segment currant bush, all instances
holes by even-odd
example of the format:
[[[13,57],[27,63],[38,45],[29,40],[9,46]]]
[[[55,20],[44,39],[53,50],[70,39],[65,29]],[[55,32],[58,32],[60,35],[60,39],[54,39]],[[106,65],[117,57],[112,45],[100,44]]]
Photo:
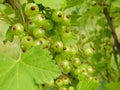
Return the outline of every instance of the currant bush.
[[[67,14],[64,10],[56,9],[51,9],[49,10],[49,14],[47,13],[46,12],[47,7],[42,6],[42,10],[40,6],[40,5],[33,3],[27,3],[23,8],[26,17],[25,24],[19,22],[12,25],[12,31],[13,35],[18,36],[20,39],[20,47],[22,52],[26,53],[27,50],[33,47],[40,46],[40,48],[49,50],[50,54],[55,63],[59,68],[61,72],[61,75],[48,83],[45,83],[41,84],[42,89],[44,90],[48,90],[47,88],[53,88],[49,90],[76,90],[76,87],[78,83],[78,81],[88,80],[92,80],[94,82],[98,82],[99,84],[99,80],[98,78],[96,73],[95,75],[95,70],[94,65],[90,64],[86,59],[85,57],[89,57],[91,59],[93,58],[95,50],[91,47],[84,48],[80,49],[79,46],[80,41],[82,38],[79,39],[78,34],[74,27],[72,25],[71,19],[71,15]],[[81,52],[79,51],[82,50]],[[75,84],[73,83],[76,82]]]

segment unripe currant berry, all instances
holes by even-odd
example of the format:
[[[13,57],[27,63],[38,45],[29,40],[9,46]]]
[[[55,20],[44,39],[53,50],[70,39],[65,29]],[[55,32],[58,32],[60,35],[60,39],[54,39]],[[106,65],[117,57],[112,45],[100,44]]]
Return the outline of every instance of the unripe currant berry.
[[[33,38],[30,36],[26,36],[22,38],[21,41],[21,46],[25,48],[26,49],[30,48],[33,44]]]
[[[39,6],[38,8],[37,4],[33,3],[30,3],[26,4],[24,11],[27,16],[33,16],[37,14],[38,12],[39,14]]]
[[[44,36],[45,34],[45,32],[43,28],[42,27],[40,28],[35,28],[33,31],[33,33],[34,37],[38,39]]]
[[[42,49],[43,48],[47,48],[49,45],[49,41],[48,40],[44,38],[40,38],[40,39],[34,41],[34,42],[33,46],[37,46],[40,45]]]
[[[87,49],[86,47],[84,51],[85,55],[89,56],[93,56],[94,52],[94,50],[93,49],[88,47]]]
[[[70,15],[64,15],[64,18],[62,24],[65,25],[70,25],[70,21],[71,21]]]
[[[61,32],[64,32],[62,34],[62,38],[65,39],[69,39],[71,36],[71,31],[68,29],[65,30]]]
[[[81,63],[79,59],[80,58],[74,58],[70,61],[72,61],[73,66],[78,67],[79,67],[79,66]]]
[[[32,19],[35,24],[40,27],[41,27],[45,24],[46,20],[44,15],[42,14],[39,14],[35,15]]]
[[[52,19],[56,22],[59,22],[57,23],[63,22],[63,18],[64,16],[62,11],[54,11],[52,15]]]
[[[70,84],[70,80],[67,76],[63,76],[62,78],[64,86],[65,85],[66,85]]]
[[[60,87],[59,90],[67,90],[67,88],[65,87]]]
[[[58,87],[64,86],[63,85],[63,80],[59,78],[58,79],[57,78],[55,82]]]
[[[45,30],[49,30],[48,31],[53,29],[53,22],[50,20],[45,20],[43,26],[45,29]]]
[[[22,24],[18,23],[17,23],[12,26],[12,30],[13,34],[18,35],[22,34],[24,31],[24,26]]]
[[[53,48],[55,52],[62,52],[63,48],[63,43],[61,41],[57,41],[53,44]]]
[[[74,90],[76,89],[72,86],[70,86],[69,85],[68,90]]]
[[[33,35],[33,29],[35,29],[37,27],[34,22],[30,20],[29,22],[28,20],[28,28],[26,32],[30,35]]]

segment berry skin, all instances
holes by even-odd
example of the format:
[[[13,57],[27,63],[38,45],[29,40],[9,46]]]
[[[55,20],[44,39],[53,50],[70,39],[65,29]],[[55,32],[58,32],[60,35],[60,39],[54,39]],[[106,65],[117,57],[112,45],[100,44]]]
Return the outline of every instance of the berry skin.
[[[33,31],[33,33],[34,37],[39,39],[40,38],[44,36],[45,34],[45,32],[43,28],[35,28]]]
[[[60,87],[59,90],[67,90],[67,88],[65,87]]]
[[[89,74],[93,74],[94,72],[94,68],[93,70],[92,66],[88,66],[87,69],[87,70]]]
[[[40,38],[40,39],[34,41],[33,46],[37,46],[40,45],[42,49],[43,48],[47,48],[49,45],[49,41],[44,38]]]
[[[81,63],[79,59],[80,58],[74,58],[71,60],[73,65],[76,67],[78,67]]]
[[[54,51],[59,52],[61,52],[63,49],[63,43],[60,41],[58,41],[54,43],[53,46]]]
[[[30,3],[26,4],[24,11],[27,16],[33,16],[37,14],[38,12],[39,14],[39,7],[34,3]]]
[[[71,21],[70,15],[64,15],[64,18],[62,24],[65,25],[70,25],[70,21]]]
[[[32,19],[35,24],[40,27],[41,25],[41,27],[45,24],[46,20],[44,15],[42,14],[38,14],[36,15],[32,18]]]
[[[70,72],[72,68],[70,62],[68,60],[64,60],[60,62],[59,65],[63,72],[66,74]]]
[[[67,29],[61,32],[64,32],[62,34],[62,38],[65,39],[69,39],[70,38],[72,33],[71,32],[71,31]]]
[[[84,51],[85,55],[89,56],[93,56],[94,52],[92,48],[86,48]]]
[[[59,22],[57,23],[63,22],[63,18],[64,16],[62,11],[54,11],[52,15],[52,19],[56,22]]]
[[[27,32],[29,35],[33,35],[33,29],[37,27],[36,26],[34,22],[33,21],[29,21],[28,24],[28,28]]]
[[[49,30],[48,31],[53,29],[53,22],[50,20],[45,20],[43,26],[45,29],[45,30]]]
[[[68,90],[74,90],[76,89],[72,86],[68,87]]]
[[[63,85],[63,80],[59,78],[55,81],[55,82],[58,87],[64,86]]]
[[[31,47],[33,44],[33,38],[30,36],[26,36],[21,39],[21,43],[22,47],[26,49]]]
[[[69,55],[70,53],[70,47],[68,46],[64,47],[63,46],[63,51],[64,55]]]
[[[62,80],[63,80],[64,85],[66,85],[70,84],[70,80],[67,76],[63,76]]]
[[[19,35],[23,33],[24,31],[24,26],[22,24],[18,23],[17,23],[12,26],[12,30],[15,35]]]

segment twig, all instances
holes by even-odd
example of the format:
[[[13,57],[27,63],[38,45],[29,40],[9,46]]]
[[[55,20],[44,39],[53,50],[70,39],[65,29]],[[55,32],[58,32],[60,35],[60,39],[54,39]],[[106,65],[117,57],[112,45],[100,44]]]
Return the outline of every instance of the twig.
[[[115,45],[117,48],[119,55],[120,53],[120,44],[118,40],[118,38],[115,32],[115,29],[113,25],[112,19],[109,14],[108,8],[106,6],[103,10],[103,12],[107,20],[109,26],[112,32],[112,34],[114,41]]]

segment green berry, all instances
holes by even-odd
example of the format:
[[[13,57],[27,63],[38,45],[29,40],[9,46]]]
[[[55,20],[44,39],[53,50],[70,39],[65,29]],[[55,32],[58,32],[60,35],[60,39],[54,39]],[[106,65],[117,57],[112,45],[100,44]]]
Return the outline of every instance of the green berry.
[[[63,21],[63,18],[64,16],[62,11],[54,11],[52,15],[52,18],[54,21],[59,23]]]
[[[53,46],[54,51],[59,52],[61,52],[63,49],[63,43],[60,41],[58,41],[54,43]]]
[[[30,48],[33,44],[33,38],[30,36],[26,36],[21,39],[21,43],[22,47],[26,48],[24,49]]]
[[[40,38],[44,36],[45,34],[45,32],[43,28],[35,28],[33,31],[33,33],[34,37],[39,39]]]
[[[44,15],[42,14],[39,14],[35,15],[32,19],[35,24],[40,27],[41,27],[45,24],[46,20]]]
[[[33,3],[30,3],[26,4],[26,5],[24,9],[25,14],[28,16],[33,16],[39,13],[39,6],[38,8],[37,4]]]
[[[24,26],[22,24],[18,23],[17,23],[12,26],[12,30],[15,35],[19,35],[23,33],[24,31]]]

